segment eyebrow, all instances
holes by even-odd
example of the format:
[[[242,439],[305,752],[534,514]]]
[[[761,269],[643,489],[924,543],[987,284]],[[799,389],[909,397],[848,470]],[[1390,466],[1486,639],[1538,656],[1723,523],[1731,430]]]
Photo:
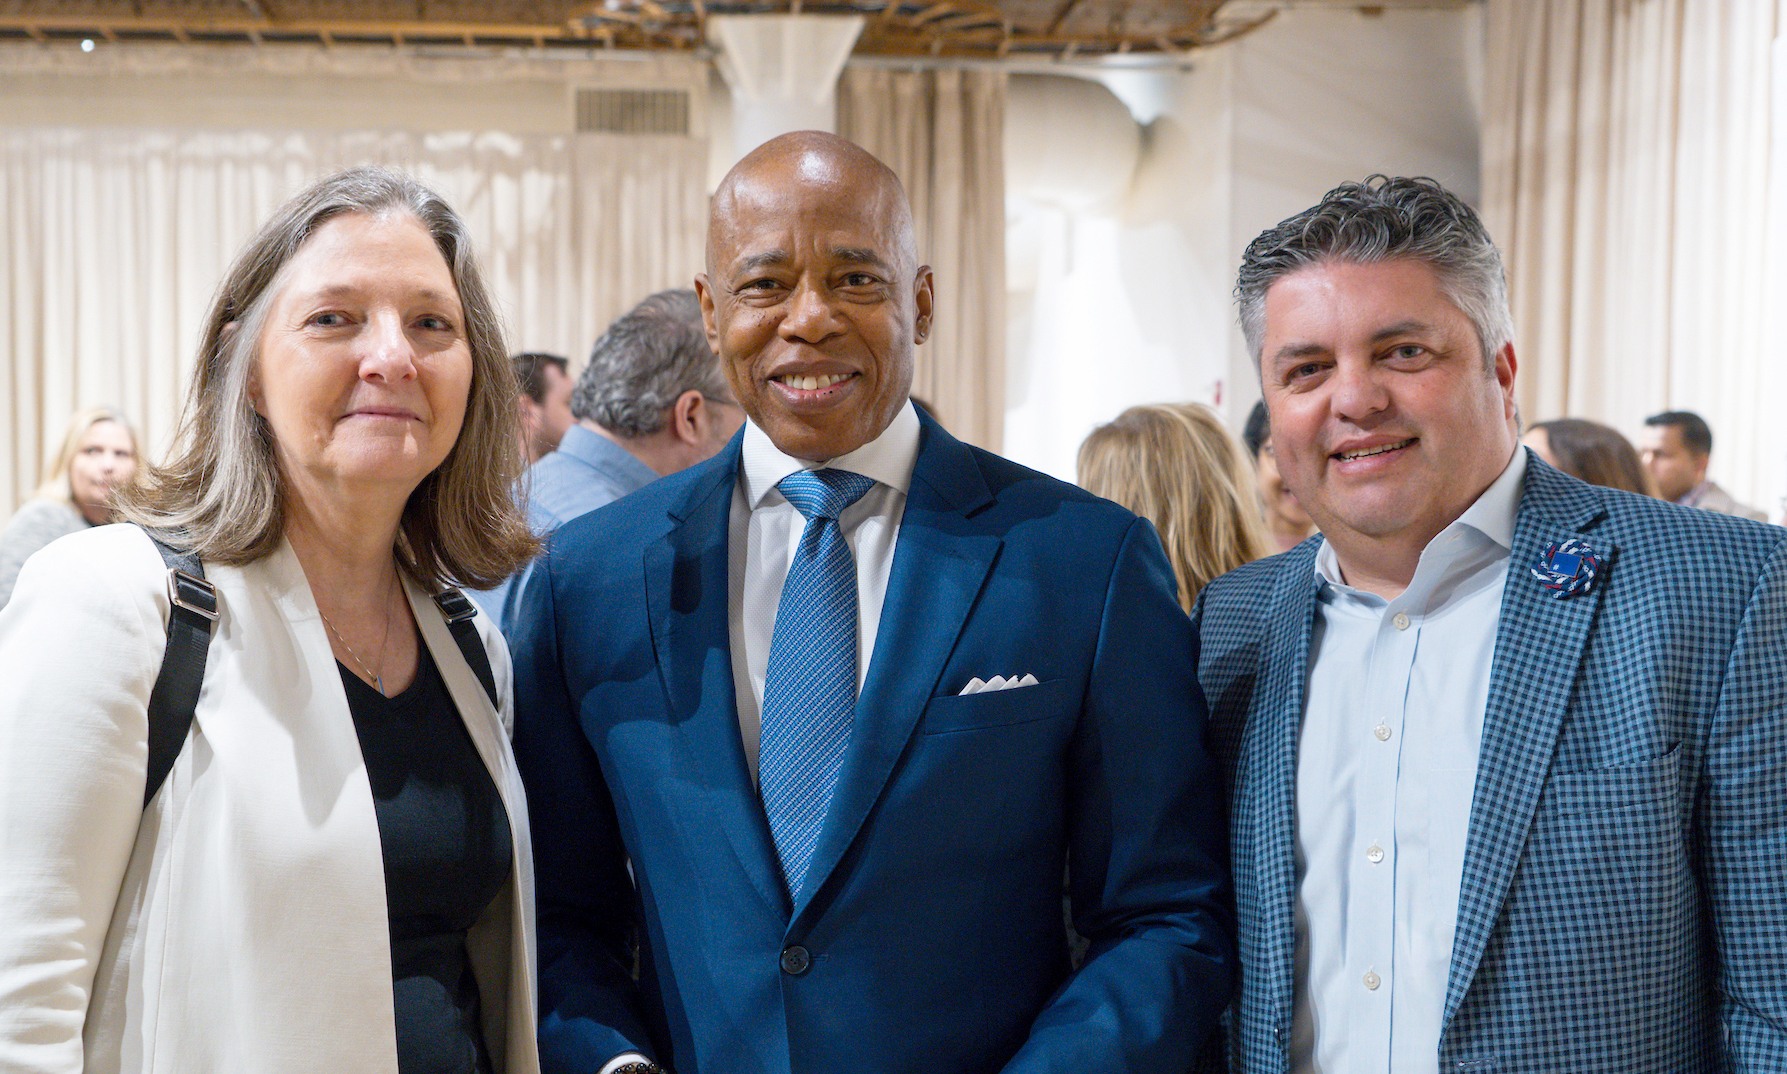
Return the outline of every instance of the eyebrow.
[[[827,251],[831,259],[841,262],[872,265],[885,271],[892,271],[893,266],[878,252],[872,248],[849,247],[836,247]],[[776,249],[757,253],[747,256],[736,263],[735,272],[747,272],[784,265],[792,261],[791,255],[785,250]]]
[[[786,250],[771,250],[750,255],[740,260],[735,267],[735,271],[747,272],[762,268],[778,266],[786,263],[792,259]]]
[[[1376,344],[1405,335],[1430,333],[1434,331],[1434,326],[1416,320],[1405,320],[1377,330],[1370,338],[1372,343]],[[1273,352],[1271,359],[1273,363],[1289,362],[1329,353],[1329,348],[1320,344],[1311,342],[1288,344]]]
[[[1434,326],[1414,320],[1405,320],[1378,330],[1371,338],[1373,342],[1381,342],[1394,337],[1411,334],[1427,333],[1434,331]]]
[[[358,296],[365,288],[359,285],[343,283],[333,283],[305,292],[299,293],[314,300],[320,299],[324,300]],[[424,288],[412,294],[414,298],[427,302],[449,302],[457,305],[463,302],[456,293],[449,291],[442,291],[432,288]]]
[[[875,250],[867,248],[842,247],[833,249],[831,253],[834,259],[841,261],[868,264],[888,271],[892,271],[892,265]]]

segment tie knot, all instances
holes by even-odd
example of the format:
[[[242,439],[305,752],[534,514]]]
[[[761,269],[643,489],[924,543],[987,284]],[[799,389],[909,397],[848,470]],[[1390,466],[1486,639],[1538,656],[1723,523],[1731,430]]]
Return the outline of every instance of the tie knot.
[[[838,469],[824,469],[815,471],[797,471],[784,478],[777,486],[783,494],[807,519],[820,518],[836,519],[841,512],[862,497],[875,483],[873,479],[866,476]]]

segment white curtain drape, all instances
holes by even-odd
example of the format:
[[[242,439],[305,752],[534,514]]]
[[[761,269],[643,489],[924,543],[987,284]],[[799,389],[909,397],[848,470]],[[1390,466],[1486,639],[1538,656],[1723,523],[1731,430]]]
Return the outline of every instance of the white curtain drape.
[[[164,447],[180,407],[203,315],[228,263],[278,205],[317,176],[366,162],[403,167],[437,189],[467,220],[488,282],[504,311],[512,347],[565,353],[576,366],[611,319],[651,291],[689,285],[701,265],[707,205],[705,139],[671,136],[32,128],[0,130],[0,338],[7,370],[0,406],[0,518],[36,487],[46,445],[60,438],[66,417],[81,406],[114,404],[139,423],[148,451]]]
[[[901,69],[853,65],[844,70],[838,97],[839,134],[865,147],[892,168],[905,184],[913,206],[920,256],[934,268],[937,317],[929,343],[919,349],[912,391],[933,405],[941,422],[957,437],[997,452],[1002,447],[1005,388],[1005,222],[1003,144],[1004,72],[993,69]]]
[[[1782,177],[1778,173],[1781,70],[1773,55],[1783,21],[1780,0],[1488,0],[1485,12],[1486,67],[1482,178],[1484,218],[1506,255],[1521,369],[1521,402],[1528,421],[1566,415],[1596,419],[1634,435],[1647,414],[1688,408],[1704,415],[1715,431],[1714,477],[1736,494],[1777,516],[1787,484],[1787,424],[1777,416],[1787,383],[1781,328]]]

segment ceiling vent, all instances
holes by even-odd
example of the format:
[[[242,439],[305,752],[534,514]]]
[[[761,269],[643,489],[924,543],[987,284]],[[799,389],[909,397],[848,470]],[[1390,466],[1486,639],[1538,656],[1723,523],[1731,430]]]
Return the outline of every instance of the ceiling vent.
[[[579,89],[575,93],[576,128],[577,133],[605,133],[643,135],[688,135],[690,119],[690,93],[682,90]]]

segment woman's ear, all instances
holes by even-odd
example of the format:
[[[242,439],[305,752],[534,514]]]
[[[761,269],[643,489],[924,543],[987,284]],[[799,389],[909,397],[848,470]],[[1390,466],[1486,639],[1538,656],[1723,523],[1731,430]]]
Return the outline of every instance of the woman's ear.
[[[264,418],[261,378],[258,362],[251,361],[248,368],[246,388],[249,399],[255,411]],[[235,337],[240,328],[240,321],[232,320],[225,323],[219,331],[216,352],[220,355],[226,352],[232,346]]]

